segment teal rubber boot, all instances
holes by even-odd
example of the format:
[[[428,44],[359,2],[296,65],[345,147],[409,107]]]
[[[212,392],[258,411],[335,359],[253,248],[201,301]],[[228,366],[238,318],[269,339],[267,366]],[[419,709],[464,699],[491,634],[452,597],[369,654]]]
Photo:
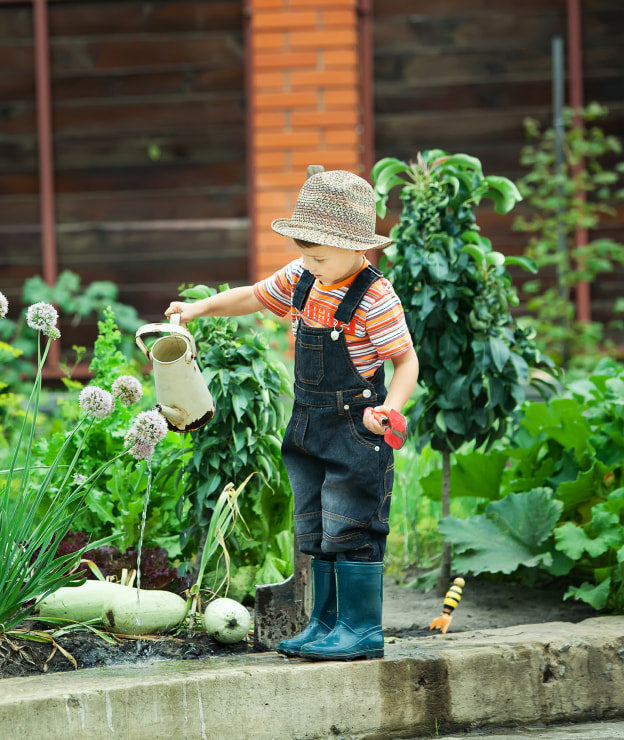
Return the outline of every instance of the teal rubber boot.
[[[300,657],[312,660],[346,660],[381,658],[384,654],[384,643],[381,619],[382,614],[383,572],[383,563],[365,563],[341,561],[335,563],[337,593],[338,617],[334,629],[325,637],[314,642],[309,642],[300,648]]]
[[[291,638],[283,640],[278,644],[276,650],[280,653],[289,657],[299,657],[302,646],[306,644],[320,639],[329,634],[335,625],[337,613],[336,598],[336,584],[334,568],[334,562],[314,558],[311,562],[313,597],[313,608],[309,623],[303,631]]]

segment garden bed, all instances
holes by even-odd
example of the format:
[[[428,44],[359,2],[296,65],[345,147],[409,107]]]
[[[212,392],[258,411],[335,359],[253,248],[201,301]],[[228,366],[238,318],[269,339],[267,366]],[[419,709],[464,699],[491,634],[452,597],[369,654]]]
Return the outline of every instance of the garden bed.
[[[251,640],[228,645],[219,643],[199,629],[189,636],[185,630],[178,635],[131,637],[114,636],[112,644],[88,629],[70,631],[54,638],[54,642],[37,642],[27,636],[21,637],[14,634],[0,638],[0,678],[13,678],[111,665],[148,663],[161,660],[191,660],[252,652]],[[38,623],[28,624],[29,630],[44,629],[46,625]]]

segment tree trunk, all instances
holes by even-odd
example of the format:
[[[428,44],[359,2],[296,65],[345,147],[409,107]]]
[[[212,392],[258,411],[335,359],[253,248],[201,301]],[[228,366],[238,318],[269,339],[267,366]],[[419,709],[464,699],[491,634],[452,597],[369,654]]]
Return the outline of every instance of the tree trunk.
[[[450,543],[444,542],[442,552],[442,560],[437,582],[437,594],[443,598],[450,585],[451,571],[451,547]],[[450,516],[450,451],[444,450],[442,454],[443,465],[442,472],[442,487],[441,491],[442,511],[442,518]]]

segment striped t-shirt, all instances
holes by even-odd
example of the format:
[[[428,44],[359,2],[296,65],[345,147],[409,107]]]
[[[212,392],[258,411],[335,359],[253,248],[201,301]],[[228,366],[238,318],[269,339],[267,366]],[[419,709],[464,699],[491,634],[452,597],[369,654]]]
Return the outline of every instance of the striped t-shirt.
[[[361,375],[367,378],[371,377],[384,360],[399,356],[412,348],[412,340],[406,325],[402,305],[388,280],[381,278],[373,283],[366,293],[349,325],[342,325],[350,356]],[[303,258],[290,263],[270,277],[255,284],[254,292],[259,301],[277,316],[284,316],[290,311],[293,333],[296,337],[298,318],[302,319],[306,325],[314,327],[333,327],[335,323],[333,318],[335,311],[346,294],[357,273],[340,283],[327,286],[315,280],[301,317],[292,306],[293,295],[298,281],[304,271]]]

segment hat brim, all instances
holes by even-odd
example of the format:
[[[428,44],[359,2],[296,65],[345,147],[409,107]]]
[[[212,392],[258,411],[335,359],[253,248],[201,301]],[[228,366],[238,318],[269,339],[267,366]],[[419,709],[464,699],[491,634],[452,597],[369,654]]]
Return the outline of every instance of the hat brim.
[[[393,240],[386,236],[375,234],[369,239],[360,238],[356,239],[322,230],[311,224],[306,224],[299,222],[294,222],[290,219],[275,219],[271,224],[271,228],[277,233],[284,236],[317,244],[353,250],[363,250],[383,248],[391,244]]]

